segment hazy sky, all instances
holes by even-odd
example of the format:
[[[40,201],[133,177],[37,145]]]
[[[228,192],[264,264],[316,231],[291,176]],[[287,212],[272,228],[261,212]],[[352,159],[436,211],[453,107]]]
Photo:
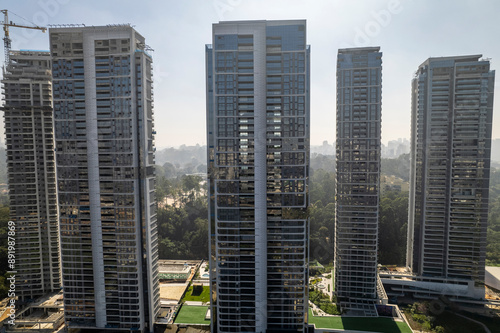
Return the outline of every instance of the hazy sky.
[[[155,109],[156,144],[159,148],[171,146],[205,144],[205,86],[204,45],[211,43],[212,24],[221,21],[244,20],[307,19],[307,43],[311,45],[311,141],[314,146],[328,140],[331,144],[335,138],[335,74],[337,50],[341,48],[363,46],[380,46],[383,53],[382,124],[382,142],[410,135],[410,82],[417,67],[429,57],[476,54],[491,58],[491,69],[500,69],[500,24],[499,19],[500,1],[472,0],[320,0],[316,1],[280,0],[165,0],[161,1],[135,0],[2,0],[2,7],[10,11],[9,19],[20,24],[35,23],[39,25],[83,23],[87,25],[100,25],[130,23],[146,38],[146,42],[154,49]],[[11,28],[12,49],[30,49],[49,50],[48,35],[36,30]],[[500,86],[497,72],[493,128],[493,138],[500,138]],[[3,128],[1,134],[4,143]]]

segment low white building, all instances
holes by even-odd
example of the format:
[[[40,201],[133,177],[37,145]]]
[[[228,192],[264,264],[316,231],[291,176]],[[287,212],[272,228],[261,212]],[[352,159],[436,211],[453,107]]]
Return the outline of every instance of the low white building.
[[[488,287],[493,288],[497,290],[500,290],[500,267],[485,266],[485,270],[486,268],[485,275],[485,283]]]

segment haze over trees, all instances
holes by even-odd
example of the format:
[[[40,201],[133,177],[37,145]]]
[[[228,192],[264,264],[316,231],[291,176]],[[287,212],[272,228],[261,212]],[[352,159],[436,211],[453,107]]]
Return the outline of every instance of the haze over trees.
[[[157,188],[158,210],[159,254],[161,259],[195,259],[208,258],[208,215],[205,179],[203,175],[206,171],[206,146],[195,146],[193,147],[170,148],[159,151],[157,155]],[[325,265],[332,263],[334,250],[335,188],[335,156],[312,153],[311,158],[311,165],[309,189],[310,197],[309,215],[310,219],[310,261],[315,260]],[[386,265],[405,265],[408,206],[408,192],[386,191],[380,199],[379,250],[379,263]],[[500,266],[500,169],[491,168],[489,214],[487,237],[487,265]],[[4,297],[7,290],[4,286],[5,276],[7,269],[7,223],[9,219],[7,194],[0,197],[0,298]],[[393,175],[408,180],[409,156],[404,154],[395,159],[382,159],[382,174]],[[0,147],[0,183],[7,183],[4,147]]]
[[[171,156],[182,156],[182,160],[173,160],[157,167],[157,195],[159,204],[158,213],[158,219],[160,243],[160,259],[191,259],[208,257],[208,236],[207,203],[204,180],[201,176],[185,175],[186,169],[206,168],[206,165],[192,163],[204,147],[200,147],[195,149],[191,148],[182,154],[177,152],[172,148],[168,150]],[[317,260],[323,264],[331,264],[333,260],[334,247],[335,191],[335,156],[313,153],[311,159],[310,186],[309,185],[310,199],[309,215],[310,219],[310,260]],[[379,262],[383,264],[393,264],[404,265],[406,246],[406,230],[408,198],[407,193],[389,191],[380,200],[381,210],[379,253]],[[382,165],[392,173],[398,176],[409,169],[409,160],[407,155],[394,160],[383,160]],[[168,197],[168,205],[162,203]]]
[[[206,146],[201,146],[175,148],[169,148],[159,152],[157,162],[167,157],[170,161],[157,166],[157,194],[160,204],[167,196],[174,205],[159,205],[158,216],[160,243],[160,259],[191,259],[208,257],[208,231],[206,186],[201,176],[185,175],[191,173],[204,173],[199,170],[206,170]],[[310,260],[317,260],[322,264],[329,264],[333,263],[335,204],[335,156],[312,153],[309,188],[310,198],[309,216],[310,220]],[[386,265],[405,265],[407,233],[408,201],[408,192],[387,191],[380,198],[379,251],[379,263]],[[487,252],[487,265],[500,265],[500,170],[492,168],[490,179],[490,195]],[[394,175],[408,182],[409,174],[409,154],[404,154],[394,159],[381,159],[382,175]]]

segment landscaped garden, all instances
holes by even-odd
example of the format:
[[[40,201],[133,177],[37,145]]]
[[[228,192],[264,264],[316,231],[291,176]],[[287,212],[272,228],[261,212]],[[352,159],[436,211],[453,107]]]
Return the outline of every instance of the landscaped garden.
[[[309,293],[309,300],[327,314],[336,315],[340,314],[340,313],[337,308],[336,304],[332,303],[332,302],[327,295],[320,291],[314,290],[310,290]]]
[[[183,301],[196,301],[200,302],[207,303],[210,301],[210,290],[209,286],[194,285],[196,286],[190,285],[183,299]]]

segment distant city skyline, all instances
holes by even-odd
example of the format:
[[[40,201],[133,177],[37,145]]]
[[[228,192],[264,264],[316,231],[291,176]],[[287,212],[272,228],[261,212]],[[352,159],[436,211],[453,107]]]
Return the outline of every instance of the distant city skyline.
[[[65,0],[37,1],[22,1],[6,0],[3,4],[13,22],[30,25],[30,21],[39,25],[84,23],[88,25],[103,25],[117,23],[130,23],[148,39],[148,44],[154,49],[155,99],[155,120],[158,125],[156,143],[158,148],[205,144],[205,90],[204,45],[211,37],[211,27],[214,22],[225,21],[267,19],[307,19],[307,37],[314,55],[311,60],[311,145],[321,145],[325,139],[331,144],[335,138],[335,70],[335,60],[338,49],[357,46],[379,46],[384,50],[382,112],[382,142],[410,136],[411,80],[417,67],[428,57],[480,54],[485,58],[492,58],[492,69],[496,69],[496,60],[500,58],[500,44],[490,41],[500,30],[495,18],[500,9],[500,3],[484,1],[441,1],[383,0],[353,2],[337,1],[316,1],[313,6],[303,1],[253,1],[225,0],[177,2],[146,2],[138,6],[136,2],[128,0],[98,2],[94,0],[76,3]],[[12,49],[49,49],[48,34],[33,30],[11,28]],[[495,103],[493,121],[493,139],[500,138],[500,104]],[[2,123],[0,134],[4,142],[4,132]],[[479,35],[477,31],[488,31]]]

